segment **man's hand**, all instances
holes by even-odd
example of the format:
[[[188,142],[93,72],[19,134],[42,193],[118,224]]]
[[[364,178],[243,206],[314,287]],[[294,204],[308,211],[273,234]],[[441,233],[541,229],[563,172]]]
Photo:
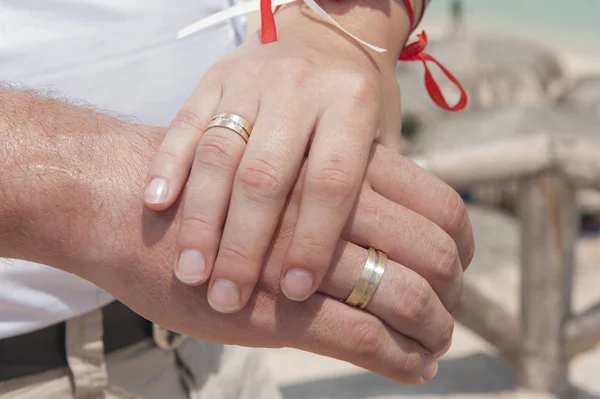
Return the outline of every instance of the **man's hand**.
[[[293,347],[348,361],[403,383],[422,383],[432,378],[436,370],[435,357],[443,353],[450,344],[453,322],[449,312],[456,306],[462,280],[462,266],[469,263],[473,249],[473,239],[464,206],[454,191],[407,160],[379,146],[374,149],[368,171],[370,183],[363,186],[351,220],[346,226],[332,266],[318,293],[303,303],[288,301],[281,293],[278,279],[298,213],[300,186],[287,206],[284,219],[271,246],[261,278],[248,306],[232,316],[214,312],[206,301],[206,288],[182,286],[173,274],[171,260],[174,255],[174,242],[181,216],[178,209],[157,213],[144,208],[142,200],[144,173],[165,131],[121,122],[108,117],[24,93],[0,91],[0,131],[2,147],[0,192],[0,256],[14,257],[51,265],[74,273],[97,284],[144,316],[168,328],[200,339],[238,345],[265,347]],[[335,298],[346,298],[357,280],[366,258],[363,241],[374,238],[382,241],[385,250],[401,261],[390,263],[382,281],[366,312],[349,307]]]

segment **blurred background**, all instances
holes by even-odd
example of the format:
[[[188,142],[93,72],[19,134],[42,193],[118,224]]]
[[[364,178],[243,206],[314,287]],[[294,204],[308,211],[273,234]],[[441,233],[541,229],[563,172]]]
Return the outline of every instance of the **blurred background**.
[[[539,398],[566,397],[591,399],[600,397],[600,305],[600,266],[600,0],[433,0],[420,29],[425,29],[430,37],[429,52],[457,76],[470,95],[469,110],[457,115],[440,110],[431,102],[424,88],[422,64],[399,64],[397,72],[403,99],[403,152],[455,187],[467,201],[476,236],[477,252],[467,275],[464,304],[455,315],[458,322],[452,347],[433,382],[421,387],[402,386],[348,364],[291,349],[267,350],[274,374],[279,381],[285,398]],[[457,98],[457,91],[432,67],[433,72],[450,102]],[[255,32],[259,18],[251,16],[249,30]]]

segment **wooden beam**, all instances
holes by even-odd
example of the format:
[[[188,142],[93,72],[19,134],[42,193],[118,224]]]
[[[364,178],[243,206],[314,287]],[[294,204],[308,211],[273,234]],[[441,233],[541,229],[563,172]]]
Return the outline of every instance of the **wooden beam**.
[[[552,140],[545,134],[534,135],[495,140],[488,143],[468,145],[463,148],[428,153],[424,155],[411,157],[412,160],[456,189],[466,189],[482,183],[486,184],[510,180],[514,180],[540,173],[550,167],[553,161]]]
[[[467,189],[480,184],[500,183],[506,181],[513,181],[530,177],[548,170],[553,170],[566,176],[578,188],[591,188],[600,189],[600,141],[586,138],[552,135],[541,133],[493,140],[485,143],[473,144],[447,150],[431,152],[409,157],[415,162],[457,189]]]
[[[571,358],[580,353],[593,348],[600,343],[600,303],[595,305],[579,315],[571,318],[568,323],[566,333],[568,341],[567,342],[567,353]]]
[[[556,137],[553,144],[556,163],[562,174],[566,175],[577,187],[582,187],[600,189],[600,158],[598,155],[600,151],[600,145],[598,140],[591,140],[588,138],[565,136],[567,137]]]
[[[519,382],[524,388],[551,393],[559,397],[567,396],[569,392],[568,373],[568,357],[566,351],[566,323],[570,315],[571,301],[572,274],[574,259],[574,246],[578,230],[577,213],[576,214],[574,187],[564,179],[550,174],[544,174],[521,185],[519,195],[519,209],[522,226],[522,277],[521,298],[523,349],[519,371]]]
[[[484,339],[498,350],[500,355],[513,365],[517,367],[521,343],[520,331],[516,319],[509,314],[506,310],[493,301],[477,288],[473,282],[467,279],[464,281],[463,294],[459,306],[454,312],[453,315],[457,321]]]

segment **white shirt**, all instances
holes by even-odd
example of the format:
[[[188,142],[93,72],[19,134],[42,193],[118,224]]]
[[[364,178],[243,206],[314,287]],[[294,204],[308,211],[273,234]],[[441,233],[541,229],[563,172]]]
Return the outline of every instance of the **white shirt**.
[[[206,70],[221,57],[235,49],[244,36],[243,21],[234,20],[182,40],[176,41],[178,29],[232,5],[235,0],[0,0],[0,80],[44,91],[49,90],[68,98],[83,100],[99,108],[138,118],[141,123],[166,126],[193,90]],[[45,266],[21,261],[0,259],[0,338],[21,334],[59,322],[107,304],[112,298],[94,285],[71,274]]]

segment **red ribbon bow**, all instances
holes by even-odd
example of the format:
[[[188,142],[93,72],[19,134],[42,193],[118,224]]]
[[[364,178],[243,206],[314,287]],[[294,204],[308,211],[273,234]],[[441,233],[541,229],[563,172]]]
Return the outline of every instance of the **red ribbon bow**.
[[[426,33],[423,30],[422,33],[417,35],[418,39],[417,41],[405,46],[399,58],[400,61],[420,61],[424,64],[425,74],[424,79],[426,88],[430,96],[436,105],[448,111],[457,112],[464,110],[467,105],[468,99],[466,92],[458,80],[438,61],[430,55],[423,52],[426,47],[428,40]],[[444,97],[442,92],[438,84],[435,80],[427,64],[427,61],[434,62],[447,77],[460,91],[460,97],[458,101],[454,106],[450,106]]]
[[[417,35],[417,41],[407,45],[403,49],[399,58],[400,61],[419,61],[423,63],[425,70],[425,74],[424,79],[426,88],[430,96],[436,105],[448,111],[457,112],[464,110],[467,105],[468,100],[466,92],[458,80],[438,61],[430,55],[424,52],[428,42],[427,34],[423,31],[422,33]],[[450,106],[444,97],[442,92],[438,84],[435,80],[426,62],[434,62],[448,78],[460,91],[460,97],[458,101],[454,106]],[[277,41],[277,34],[271,0],[261,0],[261,40],[265,44]],[[414,10],[410,0],[403,0],[408,13],[411,29],[415,29],[415,21]]]

